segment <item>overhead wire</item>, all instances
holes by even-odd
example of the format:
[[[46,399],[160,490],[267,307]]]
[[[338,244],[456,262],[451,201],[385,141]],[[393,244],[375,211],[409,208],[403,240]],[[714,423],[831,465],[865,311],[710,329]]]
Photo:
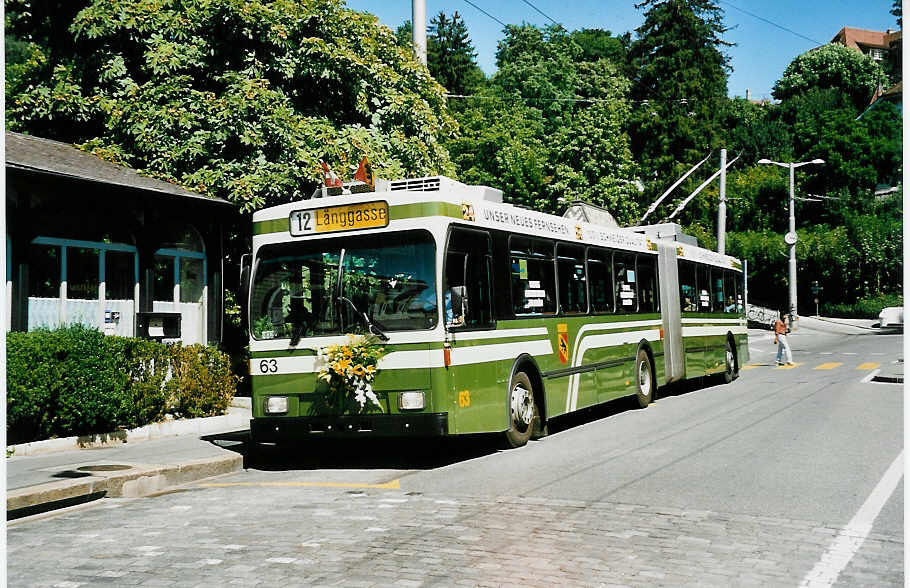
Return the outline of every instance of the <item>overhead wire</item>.
[[[528,0],[521,0],[526,4],[532,8],[540,14],[552,22],[554,25],[563,26],[563,25],[552,18],[537,7]]]
[[[824,45],[825,43],[811,38],[789,28],[763,17],[741,8],[725,0],[717,0],[719,2],[759,20],[804,39],[816,44],[817,45]]]
[[[508,26],[504,22],[497,18],[478,6],[470,0],[464,0],[465,2],[504,27]]]

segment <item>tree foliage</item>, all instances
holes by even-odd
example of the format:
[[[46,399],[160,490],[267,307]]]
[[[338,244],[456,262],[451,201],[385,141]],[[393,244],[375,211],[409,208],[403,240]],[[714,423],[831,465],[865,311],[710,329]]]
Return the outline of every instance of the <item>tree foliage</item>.
[[[583,200],[606,207],[623,221],[632,221],[642,208],[633,181],[638,173],[633,163],[627,132],[629,81],[621,72],[622,64],[599,54],[592,39],[611,39],[610,33],[588,30],[584,37],[592,48],[588,53],[561,27],[507,26],[497,53],[499,70],[476,98],[459,103],[455,110],[464,136],[447,144],[462,178],[501,188],[509,201],[549,212],[561,213],[571,200]]]
[[[640,103],[634,114],[631,131],[634,152],[644,167],[653,173],[651,191],[657,192],[677,178],[677,172],[702,159],[710,149],[717,146],[719,133],[718,115],[725,100],[727,90],[728,58],[721,50],[730,44],[721,38],[726,31],[721,8],[710,0],[647,0],[635,6],[646,9],[644,24],[636,30],[638,37],[632,44],[630,53],[634,69],[632,97]]]
[[[829,44],[798,56],[789,64],[772,90],[772,94],[777,100],[786,101],[803,95],[811,89],[836,89],[842,91],[848,98],[858,113],[868,106],[877,88],[887,84],[887,77],[879,64],[869,57],[855,50],[839,44]]]
[[[28,43],[27,59],[7,69],[7,124],[10,129],[82,144],[103,156],[207,194],[224,197],[249,210],[306,196],[321,176],[317,160],[324,157],[345,175],[364,153],[371,158],[378,173],[389,176],[414,175],[453,171],[441,140],[454,131],[454,122],[447,112],[444,91],[410,53],[399,48],[390,30],[379,25],[374,16],[345,9],[340,0],[230,0],[226,1],[108,0],[39,3],[28,0],[7,0],[7,30]]]
[[[444,12],[438,13],[431,21],[428,38],[428,67],[434,78],[452,94],[466,94],[476,90],[485,77],[476,63],[476,54],[465,24],[456,10],[450,19]]]

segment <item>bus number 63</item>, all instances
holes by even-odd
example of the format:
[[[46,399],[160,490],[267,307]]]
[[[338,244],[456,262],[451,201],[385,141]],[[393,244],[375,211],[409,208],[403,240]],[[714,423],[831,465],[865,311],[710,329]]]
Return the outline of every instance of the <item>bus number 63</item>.
[[[261,373],[265,374],[272,373],[276,373],[278,370],[277,363],[277,359],[264,359],[260,361],[259,368]]]

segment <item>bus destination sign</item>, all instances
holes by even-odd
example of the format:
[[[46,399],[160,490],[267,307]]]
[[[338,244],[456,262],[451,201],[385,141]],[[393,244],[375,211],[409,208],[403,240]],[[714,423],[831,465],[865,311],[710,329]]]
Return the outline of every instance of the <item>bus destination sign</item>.
[[[290,235],[295,236],[303,236],[312,234],[384,227],[389,224],[388,203],[384,201],[371,202],[294,211],[289,215]]]

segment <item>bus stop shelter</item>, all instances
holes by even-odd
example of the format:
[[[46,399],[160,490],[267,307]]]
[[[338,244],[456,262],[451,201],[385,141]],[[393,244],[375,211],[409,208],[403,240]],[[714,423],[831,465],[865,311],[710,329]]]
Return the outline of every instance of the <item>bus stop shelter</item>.
[[[6,231],[8,330],[25,331],[74,324],[88,325],[110,335],[139,336],[181,341],[186,344],[218,342],[222,337],[224,231],[236,213],[236,207],[223,199],[205,197],[170,183],[146,177],[67,144],[7,131],[6,136]]]

